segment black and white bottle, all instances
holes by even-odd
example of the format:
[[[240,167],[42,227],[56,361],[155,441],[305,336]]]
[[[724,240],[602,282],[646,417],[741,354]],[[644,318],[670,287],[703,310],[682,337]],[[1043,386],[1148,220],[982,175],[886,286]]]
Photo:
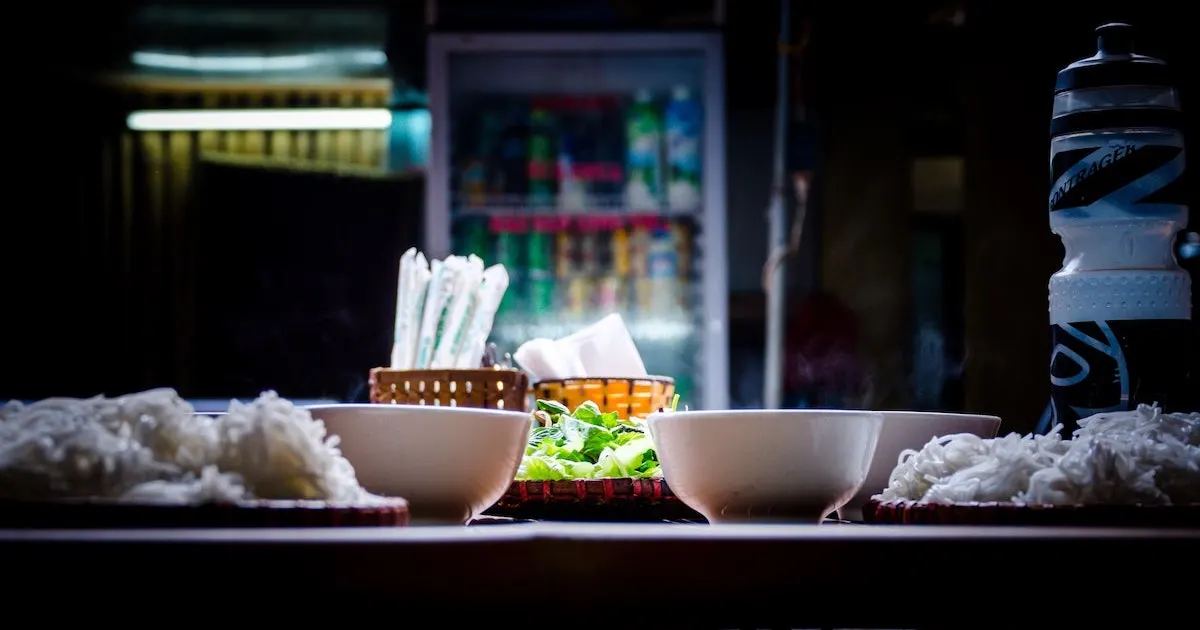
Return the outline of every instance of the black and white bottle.
[[[1180,102],[1164,61],[1133,53],[1132,27],[1125,24],[1107,24],[1098,28],[1098,52],[1059,71],[1051,125],[1049,219],[1051,228],[1063,241],[1065,257],[1062,269],[1049,282],[1049,314],[1052,348],[1050,362],[1051,404],[1040,428],[1043,432],[1059,422],[1068,436],[1080,418],[1099,412],[1130,409],[1141,403],[1156,403],[1169,410],[1186,395],[1191,311],[1191,283],[1188,273],[1179,266],[1174,253],[1175,237],[1188,223],[1183,177],[1185,161]]]

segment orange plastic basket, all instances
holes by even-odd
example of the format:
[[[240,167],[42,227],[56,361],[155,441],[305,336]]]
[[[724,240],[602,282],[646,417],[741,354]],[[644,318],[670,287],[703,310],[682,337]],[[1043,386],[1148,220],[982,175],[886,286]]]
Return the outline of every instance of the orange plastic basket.
[[[533,385],[535,398],[558,401],[572,410],[588,400],[598,405],[603,412],[617,412],[622,419],[632,416],[643,417],[669,405],[675,391],[674,381],[671,377],[652,376],[643,378],[604,378],[594,377],[539,381]]]
[[[484,368],[476,369],[409,370],[397,370],[386,368],[375,368],[369,373],[370,402],[377,404],[416,404],[498,409],[527,411],[528,376],[521,370]]]

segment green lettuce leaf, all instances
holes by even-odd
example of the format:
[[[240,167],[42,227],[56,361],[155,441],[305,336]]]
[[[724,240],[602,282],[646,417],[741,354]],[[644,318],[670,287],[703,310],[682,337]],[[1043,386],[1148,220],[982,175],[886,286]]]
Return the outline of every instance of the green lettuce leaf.
[[[556,401],[537,400],[534,417],[549,418],[549,426],[541,426],[540,422],[532,430],[516,479],[547,481],[615,477],[645,478],[662,475],[657,455],[643,419],[637,418],[622,421],[615,412],[604,413],[594,402],[585,402],[573,411]]]

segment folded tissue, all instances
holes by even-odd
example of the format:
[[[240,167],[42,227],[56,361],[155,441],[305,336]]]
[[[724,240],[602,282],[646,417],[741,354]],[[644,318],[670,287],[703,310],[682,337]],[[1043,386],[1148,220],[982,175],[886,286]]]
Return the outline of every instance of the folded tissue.
[[[648,376],[643,361],[621,316],[614,313],[577,332],[557,340],[541,338],[529,340],[518,348],[513,357],[520,367],[529,373],[533,382],[584,377],[641,378]]]

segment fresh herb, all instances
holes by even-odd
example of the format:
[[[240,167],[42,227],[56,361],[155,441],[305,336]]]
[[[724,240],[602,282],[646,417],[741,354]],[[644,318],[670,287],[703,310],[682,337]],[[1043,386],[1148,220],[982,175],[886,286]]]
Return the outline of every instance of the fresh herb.
[[[559,480],[622,477],[644,478],[660,475],[658,458],[644,420],[637,418],[621,419],[616,412],[604,412],[593,402],[585,402],[572,411],[557,401],[537,400],[534,415],[540,420],[531,431],[529,441],[517,475],[518,480]]]

